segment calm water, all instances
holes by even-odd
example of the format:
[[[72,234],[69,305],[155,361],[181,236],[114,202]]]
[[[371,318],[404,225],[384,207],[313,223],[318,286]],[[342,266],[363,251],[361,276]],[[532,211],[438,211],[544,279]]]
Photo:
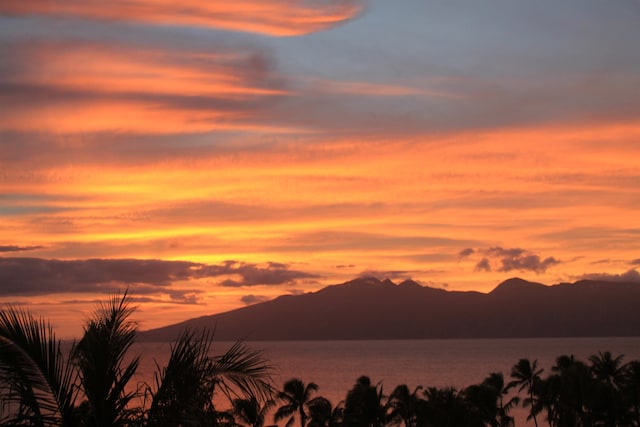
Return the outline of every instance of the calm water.
[[[248,342],[252,348],[263,350],[265,355],[277,369],[274,379],[279,386],[294,377],[320,385],[318,393],[336,404],[345,398],[347,392],[361,375],[368,375],[373,383],[382,382],[386,394],[390,393],[397,384],[407,384],[411,389],[419,385],[428,386],[454,386],[458,388],[481,382],[489,373],[501,371],[508,378],[512,366],[521,358],[537,359],[539,366],[545,369],[544,377],[560,354],[573,354],[578,358],[586,361],[587,357],[600,351],[611,351],[614,355],[625,354],[625,361],[640,360],[640,337],[629,338],[580,338],[532,339],[426,340],[372,341],[304,341]],[[151,383],[155,368],[154,359],[163,367],[168,357],[169,345],[157,343],[136,344],[135,352],[143,354],[137,380]],[[218,342],[213,345],[212,354],[219,354],[225,351],[232,343]],[[526,425],[524,412],[514,413],[518,426]]]

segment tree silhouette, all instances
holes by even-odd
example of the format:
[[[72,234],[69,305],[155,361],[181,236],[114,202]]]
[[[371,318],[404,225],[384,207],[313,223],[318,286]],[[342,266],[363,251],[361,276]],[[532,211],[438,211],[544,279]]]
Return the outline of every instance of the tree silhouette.
[[[528,397],[523,400],[523,407],[531,407],[530,413],[527,419],[533,419],[536,427],[538,426],[536,415],[540,410],[539,405],[536,405],[534,394],[534,391],[540,379],[540,375],[543,371],[543,369],[538,369],[537,360],[530,362],[528,359],[524,358],[519,360],[517,364],[512,367],[511,376],[514,380],[509,383],[509,388],[514,387],[518,387],[518,391],[521,392],[526,389],[527,391]]]
[[[624,382],[622,396],[624,396],[625,405],[628,409],[629,413],[629,425],[636,426],[640,426],[640,361],[632,361],[625,365],[624,370]]]
[[[460,426],[471,427],[483,427],[484,425],[482,418],[475,407],[465,398],[464,394],[452,387],[441,388],[429,387],[424,392],[426,399],[426,420],[425,427],[456,427]]]
[[[214,408],[211,402],[213,391],[213,384],[209,376],[211,366],[211,362],[208,356],[212,338],[210,333],[202,332],[198,337],[194,332],[187,330],[182,333],[175,344],[171,346],[171,354],[166,366],[161,369],[157,366],[157,371],[154,376],[155,391],[150,390],[151,398],[151,404],[147,414],[148,424],[152,426],[159,425],[205,425],[206,420],[214,417]]]
[[[310,427],[330,427],[334,425],[334,413],[331,402],[327,399],[321,396],[319,396],[310,400],[307,404],[308,414],[309,420],[307,426]]]
[[[233,404],[233,412],[237,420],[239,420],[245,425],[251,427],[263,427],[264,425],[267,414],[276,403],[272,400],[268,400],[262,405],[254,395],[248,398],[239,398],[233,399],[232,406]]]
[[[420,393],[422,390],[422,386],[418,386],[412,393],[407,386],[403,384],[397,386],[389,396],[388,405],[390,411],[388,415],[389,419],[393,422],[401,421],[407,427],[411,427],[421,425],[421,420],[420,416],[424,411],[425,400],[420,397]]]
[[[74,424],[74,406],[76,395],[74,385],[76,374],[68,359],[63,356],[61,349],[61,342],[56,337],[51,325],[42,319],[37,319],[28,312],[10,306],[6,310],[0,311],[0,401],[8,407],[16,410],[0,417],[1,425],[70,426]]]
[[[126,387],[139,365],[139,355],[125,363],[125,355],[135,340],[136,325],[129,319],[134,310],[130,303],[130,299],[126,292],[121,296],[115,295],[105,303],[102,303],[84,328],[84,334],[74,351],[73,358],[78,367],[83,392],[86,398],[88,413],[88,425],[99,427],[126,426],[132,414],[126,407],[138,391],[127,391]]]
[[[388,407],[385,403],[381,384],[373,386],[368,376],[361,376],[353,387],[348,393],[345,403],[344,416],[344,424],[350,427],[376,427],[385,425],[387,421],[387,415]]]
[[[219,425],[225,414],[214,410],[212,400],[214,390],[217,386],[228,398],[232,395],[271,396],[271,367],[260,351],[253,351],[238,341],[222,355],[213,358],[208,355],[213,335],[205,331],[199,335],[186,331],[172,347],[168,366],[155,374],[155,388],[148,387],[147,394],[151,399],[150,408],[130,405],[138,389],[129,390],[127,386],[139,363],[139,357],[128,358],[127,354],[135,336],[135,324],[129,319],[133,309],[126,291],[122,296],[115,295],[100,306],[86,324],[81,341],[71,349],[70,356],[65,358],[61,350],[61,345],[49,324],[23,311],[10,307],[0,310],[0,425],[44,426],[196,426]],[[76,407],[76,394],[83,396],[86,400]]]
[[[593,393],[596,397],[592,403],[596,417],[602,421],[607,425],[614,425],[615,421],[621,419],[622,415],[625,411],[624,404],[621,393],[625,378],[624,368],[622,362],[624,356],[620,355],[614,358],[610,352],[606,351],[590,356],[589,360],[591,364],[590,368],[595,380]]]
[[[306,385],[299,379],[294,378],[285,383],[282,391],[278,393],[278,399],[285,403],[277,410],[274,418],[276,422],[289,417],[285,427],[290,427],[294,421],[296,412],[299,418],[301,427],[306,427],[307,415],[305,408],[308,403],[311,399],[311,394],[318,390],[318,386],[312,382]]]
[[[475,405],[483,419],[487,424],[493,427],[510,427],[514,425],[514,419],[509,414],[510,410],[520,402],[517,396],[509,398],[505,404],[504,400],[508,395],[511,388],[509,384],[505,384],[504,377],[500,371],[496,373],[491,373],[481,384],[468,387],[465,391],[465,395],[468,400]]]

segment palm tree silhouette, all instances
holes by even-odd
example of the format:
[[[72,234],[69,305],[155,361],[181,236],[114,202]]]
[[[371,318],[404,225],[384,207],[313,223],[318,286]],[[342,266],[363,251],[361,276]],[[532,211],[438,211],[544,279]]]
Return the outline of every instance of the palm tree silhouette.
[[[590,356],[589,360],[591,364],[590,368],[595,380],[594,389],[594,393],[598,395],[598,399],[594,399],[592,406],[597,413],[597,416],[608,425],[613,425],[617,420],[621,418],[625,410],[621,393],[625,378],[625,373],[623,363],[622,365],[623,356],[620,355],[614,358],[610,352],[606,351]]]
[[[139,391],[126,388],[139,363],[139,357],[128,358],[127,354],[135,336],[135,324],[130,319],[133,309],[126,291],[122,296],[116,295],[101,305],[86,324],[84,336],[78,344],[72,347],[69,357],[64,357],[51,325],[25,311],[10,307],[0,310],[0,425],[59,426],[199,426],[216,425],[221,413],[215,411],[211,400],[216,386],[228,397],[246,395],[263,397],[272,395],[271,367],[260,351],[251,350],[240,341],[218,357],[208,356],[213,334],[205,331],[199,335],[186,330],[172,348],[168,366],[155,374],[155,388],[148,387],[147,395],[151,397],[151,407],[136,408],[130,404]],[[77,394],[87,399],[79,406],[75,406]]]
[[[527,419],[533,419],[536,427],[538,426],[536,415],[539,411],[539,407],[536,403],[534,396],[534,391],[537,384],[540,380],[540,375],[543,371],[543,369],[538,369],[537,360],[530,362],[528,359],[524,358],[519,360],[517,364],[513,366],[511,373],[511,377],[515,379],[509,383],[508,387],[519,387],[518,391],[521,392],[526,389],[529,396],[523,400],[523,407],[531,407],[530,413]]]
[[[625,404],[629,411],[629,425],[640,426],[640,361],[635,360],[626,364],[624,368],[624,382],[622,395],[624,396]]]
[[[275,404],[274,400],[269,399],[262,405],[254,395],[248,398],[237,398],[232,400],[233,412],[237,420],[239,420],[245,425],[249,427],[263,427],[264,425],[267,414]]]
[[[508,395],[511,388],[509,384],[505,384],[504,377],[500,371],[496,373],[491,373],[481,384],[469,386],[465,391],[466,398],[474,404],[486,422],[493,427],[510,427],[514,425],[514,418],[508,415],[511,409],[519,403],[519,399],[517,396],[511,397],[505,404],[504,400]]]
[[[426,399],[426,426],[433,427],[456,427],[460,426],[471,427],[485,427],[482,418],[478,413],[474,405],[471,404],[460,391],[452,387],[441,388],[429,387],[424,392]]]
[[[419,396],[419,392],[422,391],[422,386],[418,386],[413,392],[410,392],[408,386],[403,384],[397,386],[389,396],[388,405],[390,409],[389,415],[389,419],[395,422],[402,421],[406,427],[411,427],[420,425],[419,417],[421,410],[420,406],[424,406],[425,401]]]
[[[102,303],[84,328],[84,334],[73,353],[73,358],[78,368],[83,392],[86,398],[88,425],[97,427],[126,426],[133,414],[127,407],[129,403],[137,394],[137,390],[127,392],[126,387],[136,371],[139,364],[139,356],[133,357],[129,362],[125,362],[125,357],[135,339],[136,325],[129,319],[134,310],[126,291],[122,296],[114,295],[106,303]]]
[[[327,399],[321,396],[319,396],[310,400],[307,404],[309,420],[307,426],[310,427],[328,427],[332,426],[334,419],[333,417],[334,413],[331,402]]]
[[[285,426],[290,427],[294,421],[296,413],[298,414],[301,427],[306,427],[307,415],[305,408],[311,399],[311,394],[318,390],[318,386],[312,382],[305,385],[300,379],[294,378],[285,383],[282,391],[278,393],[278,399],[285,403],[277,410],[274,418],[276,422],[288,417],[290,417]]]
[[[207,330],[197,333],[186,329],[173,346],[167,366],[155,374],[155,392],[149,388],[151,404],[147,414],[148,425],[192,425],[196,426],[215,425],[215,421],[222,413],[216,411],[212,399],[217,386],[232,403],[242,395],[257,399],[255,395],[268,402],[273,392],[271,385],[271,367],[259,351],[253,351],[240,342],[236,343],[221,356],[213,358],[209,355],[213,340],[213,333]],[[242,408],[247,409],[246,404]]]
[[[350,427],[377,427],[385,425],[387,421],[387,413],[389,409],[388,405],[384,401],[385,397],[380,382],[375,386],[372,385],[368,376],[361,376],[353,387],[348,393],[345,403],[344,416],[344,423]]]
[[[0,423],[4,425],[67,426],[74,425],[74,408],[77,392],[74,386],[77,375],[68,359],[63,356],[61,349],[61,341],[57,339],[50,323],[36,318],[27,312],[13,307],[8,307],[0,312],[0,401],[16,412],[12,411],[0,418]]]

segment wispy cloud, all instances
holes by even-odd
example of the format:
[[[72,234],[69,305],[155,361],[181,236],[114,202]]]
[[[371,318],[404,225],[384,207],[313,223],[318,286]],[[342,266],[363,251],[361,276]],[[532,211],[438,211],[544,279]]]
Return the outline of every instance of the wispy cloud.
[[[181,261],[168,261],[153,259],[107,259],[61,260],[34,258],[0,258],[0,280],[3,284],[0,293],[4,295],[42,295],[62,293],[92,293],[112,292],[125,286],[130,287],[133,293],[140,295],[153,294],[166,294],[173,300],[183,301],[187,300],[195,302],[195,297],[205,291],[196,285],[184,287],[184,283],[200,279],[217,278],[220,286],[295,285],[297,279],[306,279],[318,277],[312,274],[290,269],[287,265],[278,263],[268,263],[261,265],[230,261],[218,265]]]
[[[576,276],[576,279],[583,280],[593,280],[615,282],[629,282],[640,283],[640,274],[636,269],[632,269],[620,274],[602,273],[592,273],[584,274],[580,276]]]
[[[278,36],[300,35],[323,30],[333,27],[357,16],[363,10],[363,2],[354,0],[340,1],[336,0],[322,1],[313,0],[304,2],[292,0],[236,0],[232,2],[206,2],[195,0],[185,0],[179,3],[169,1],[135,0],[118,1],[107,5],[94,0],[68,0],[61,2],[53,2],[46,0],[5,0],[0,5],[0,14],[14,15],[23,14],[37,14],[55,16],[69,16],[87,19],[112,21],[117,20],[169,25],[195,26],[221,28],[238,31],[252,32]]]
[[[242,296],[240,300],[243,304],[247,305],[251,305],[263,302],[270,300],[270,298],[265,296],[249,294],[249,295]]]
[[[44,247],[42,246],[29,246],[9,245],[0,245],[0,252],[17,252],[30,251],[40,249]]]

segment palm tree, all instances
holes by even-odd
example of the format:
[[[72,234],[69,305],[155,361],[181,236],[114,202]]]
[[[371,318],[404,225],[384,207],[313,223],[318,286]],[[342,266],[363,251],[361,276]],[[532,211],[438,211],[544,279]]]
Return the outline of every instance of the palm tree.
[[[56,337],[51,325],[42,319],[37,319],[28,312],[10,306],[0,312],[0,399],[7,414],[0,412],[2,425],[12,424],[42,426],[70,426],[74,424],[74,406],[76,395],[74,385],[76,373],[68,359],[63,356],[61,349],[61,342]]]
[[[286,427],[291,427],[297,411],[300,421],[300,426],[305,427],[307,419],[305,408],[311,399],[311,394],[318,390],[318,385],[312,382],[306,385],[299,379],[294,378],[285,383],[282,391],[278,394],[278,398],[285,403],[277,410],[274,418],[276,422],[288,417],[290,417],[286,424]]]
[[[82,341],[72,347],[70,356],[65,358],[51,326],[41,319],[36,319],[27,312],[10,307],[0,310],[0,425],[26,425],[42,427],[57,426],[111,426],[142,425],[155,426],[216,424],[224,414],[215,411],[211,400],[216,386],[228,397],[246,395],[267,398],[273,394],[271,383],[271,367],[260,351],[251,350],[241,342],[237,342],[222,355],[215,357],[208,356],[213,335],[205,331],[199,335],[186,331],[172,347],[168,366],[155,374],[155,392],[149,387],[151,402],[149,409],[130,407],[131,400],[139,392],[128,385],[139,364],[139,357],[126,358],[135,337],[136,325],[130,319],[133,309],[126,291],[122,296],[116,295],[100,306],[86,324]],[[87,399],[79,406],[75,406],[77,393]]]
[[[427,427],[456,427],[460,426],[471,427],[485,427],[482,418],[475,408],[465,397],[461,392],[452,387],[443,388],[429,387],[424,392],[426,399],[426,403],[424,425]]]
[[[386,424],[389,407],[384,401],[383,389],[380,383],[375,386],[372,385],[368,376],[361,376],[353,387],[348,393],[345,403],[344,416],[344,423],[350,427],[378,427]]]
[[[213,340],[213,333],[205,330],[198,333],[185,329],[171,349],[171,354],[166,367],[157,371],[155,375],[155,392],[149,387],[148,391],[151,396],[151,404],[147,413],[147,425],[152,426],[197,426],[216,425],[216,420],[223,414],[215,410],[213,403],[213,396],[217,385],[231,402],[246,410],[246,415],[250,417],[248,405],[240,402],[240,396],[251,396],[254,400],[257,395],[269,402],[272,392],[270,372],[272,368],[259,351],[250,350],[240,342],[235,343],[224,355],[212,358],[209,354]]]
[[[608,350],[589,357],[589,361],[591,362],[591,369],[596,378],[606,384],[618,389],[621,385],[624,379],[624,368],[622,364],[624,356],[620,355],[614,358]]]
[[[543,369],[538,369],[537,360],[531,362],[527,359],[523,358],[512,368],[511,375],[514,380],[509,383],[508,387],[519,387],[518,391],[521,392],[527,388],[528,397],[523,402],[524,407],[530,406],[531,408],[530,413],[527,419],[533,419],[536,427],[538,426],[536,415],[540,410],[534,398],[534,391],[537,384],[540,380],[540,375],[543,371]]]
[[[214,390],[217,386],[230,402],[234,398],[246,396],[254,396],[261,400],[266,401],[272,398],[275,393],[272,378],[273,367],[261,350],[254,350],[241,341],[237,341],[222,354],[211,358],[211,365],[209,375],[213,382]]]
[[[307,404],[309,420],[307,426],[310,427],[329,427],[332,425],[334,412],[331,402],[327,399],[321,396],[319,396],[310,400]]]
[[[626,411],[623,405],[623,400],[621,392],[625,377],[624,368],[622,364],[623,356],[620,355],[614,358],[610,352],[600,352],[596,355],[592,355],[589,359],[591,363],[590,369],[595,381],[594,386],[592,407],[600,419],[608,425],[613,425],[618,421],[620,421]]]
[[[556,359],[556,363],[552,368],[553,374],[539,384],[543,384],[539,387],[538,400],[541,406],[547,407],[547,418],[551,426],[559,427],[590,426],[594,424],[594,412],[597,412],[594,403],[594,399],[597,385],[589,368],[583,362],[576,360],[574,356],[561,355]]]
[[[635,360],[626,364],[624,368],[625,376],[623,390],[623,394],[629,413],[630,420],[629,421],[629,425],[636,426],[640,426],[640,360]]]
[[[392,423],[396,423],[403,422],[405,427],[412,427],[420,424],[419,418],[420,406],[426,402],[419,396],[419,392],[422,390],[422,386],[418,386],[413,392],[410,392],[408,386],[403,384],[397,386],[389,396],[388,404],[390,411],[388,415],[389,419]]]
[[[105,303],[101,303],[84,328],[84,335],[73,352],[73,358],[78,367],[82,389],[86,398],[88,425],[99,427],[126,426],[133,414],[127,407],[129,403],[137,394],[137,390],[128,390],[127,386],[139,364],[139,355],[126,362],[124,358],[134,341],[136,332],[136,324],[129,319],[134,310],[131,305],[130,298],[125,290],[122,296],[114,295]]]
[[[213,408],[211,402],[213,387],[209,377],[211,362],[208,356],[211,342],[211,335],[203,332],[198,336],[190,330],[185,330],[179,337],[176,343],[171,346],[171,352],[166,367],[160,369],[157,365],[157,370],[154,375],[155,385],[155,391],[148,390],[151,395],[151,403],[147,413],[147,422],[148,426],[169,425],[198,425],[213,417]]]
[[[267,414],[276,403],[272,400],[267,400],[262,406],[255,396],[252,396],[248,398],[235,398],[232,403],[234,416],[248,427],[263,427],[264,425]]]
[[[481,384],[468,387],[465,391],[466,398],[474,404],[487,423],[493,427],[510,427],[514,425],[514,418],[508,415],[511,409],[519,403],[519,397],[511,397],[505,404],[504,399],[508,395],[511,388],[509,384],[505,384],[504,377],[500,371],[496,373],[491,373]]]

